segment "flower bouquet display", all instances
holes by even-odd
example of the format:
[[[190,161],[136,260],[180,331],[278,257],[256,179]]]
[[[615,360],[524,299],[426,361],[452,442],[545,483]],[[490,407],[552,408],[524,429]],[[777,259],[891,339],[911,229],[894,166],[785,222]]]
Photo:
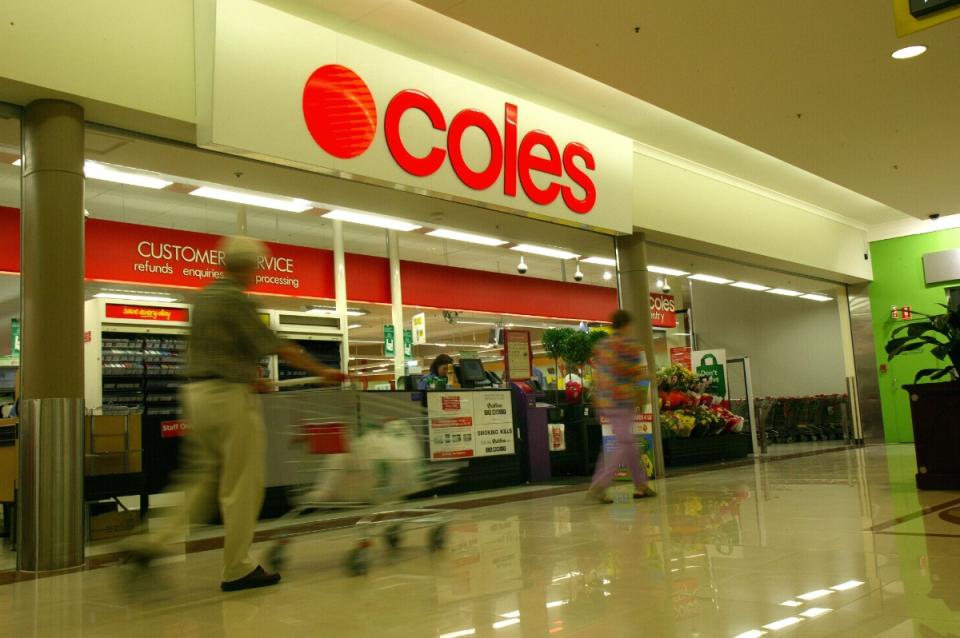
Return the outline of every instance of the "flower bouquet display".
[[[682,365],[674,365],[660,369],[657,373],[662,430],[664,438],[696,438],[742,431],[744,420],[730,411],[729,404],[725,399],[708,394],[706,390],[709,384],[709,378],[697,375]]]

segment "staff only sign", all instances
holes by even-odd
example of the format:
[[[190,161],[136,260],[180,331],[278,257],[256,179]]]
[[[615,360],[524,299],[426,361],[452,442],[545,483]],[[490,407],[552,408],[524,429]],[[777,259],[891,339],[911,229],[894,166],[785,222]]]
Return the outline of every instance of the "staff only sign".
[[[220,237],[205,234],[91,219],[86,221],[86,277],[93,280],[130,282],[191,288],[201,287],[223,276],[223,253],[219,249]],[[321,298],[331,298],[334,293],[332,279],[332,257],[329,252],[310,248],[269,243],[270,255],[261,259],[261,268],[252,291],[260,293]]]

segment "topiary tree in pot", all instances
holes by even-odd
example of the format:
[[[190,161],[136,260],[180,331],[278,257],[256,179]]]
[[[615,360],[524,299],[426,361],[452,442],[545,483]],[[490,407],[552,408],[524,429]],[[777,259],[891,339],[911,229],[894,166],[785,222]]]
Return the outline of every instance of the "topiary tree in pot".
[[[905,353],[927,349],[942,365],[938,367],[921,369],[915,376],[914,384],[903,386],[909,393],[914,439],[918,468],[916,482],[919,489],[960,489],[960,460],[956,453],[960,446],[960,384],[957,379],[960,368],[960,308],[940,305],[947,311],[936,315],[917,313],[920,318],[894,330],[885,348],[889,360]],[[926,378],[932,381],[949,379],[939,383],[919,383]]]

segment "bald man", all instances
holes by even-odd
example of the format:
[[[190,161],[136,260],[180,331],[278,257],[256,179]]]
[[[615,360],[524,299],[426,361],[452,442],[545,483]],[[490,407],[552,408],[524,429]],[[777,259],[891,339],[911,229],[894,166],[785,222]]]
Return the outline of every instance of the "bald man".
[[[261,320],[255,304],[245,292],[252,287],[268,248],[258,240],[240,236],[227,238],[222,242],[225,276],[206,287],[198,295],[193,308],[187,367],[188,383],[181,389],[181,400],[191,431],[184,440],[183,469],[177,477],[178,490],[187,492],[186,503],[173,518],[173,524],[131,543],[133,560],[145,566],[162,553],[164,547],[185,533],[190,520],[209,520],[215,496],[218,500],[224,528],[222,591],[232,591],[273,585],[279,582],[280,574],[267,572],[249,554],[264,495],[265,435],[260,403],[256,394],[259,361],[266,355],[275,354],[293,366],[335,384],[345,378],[339,371],[319,364],[295,344],[278,338]]]

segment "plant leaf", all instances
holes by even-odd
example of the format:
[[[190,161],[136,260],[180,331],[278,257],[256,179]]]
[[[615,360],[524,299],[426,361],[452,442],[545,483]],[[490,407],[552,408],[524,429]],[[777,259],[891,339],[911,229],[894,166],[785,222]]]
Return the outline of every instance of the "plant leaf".
[[[933,380],[940,379],[954,371],[954,366],[948,366],[944,368],[932,368],[920,370],[915,376],[914,382],[919,383],[921,379],[929,377]]]

